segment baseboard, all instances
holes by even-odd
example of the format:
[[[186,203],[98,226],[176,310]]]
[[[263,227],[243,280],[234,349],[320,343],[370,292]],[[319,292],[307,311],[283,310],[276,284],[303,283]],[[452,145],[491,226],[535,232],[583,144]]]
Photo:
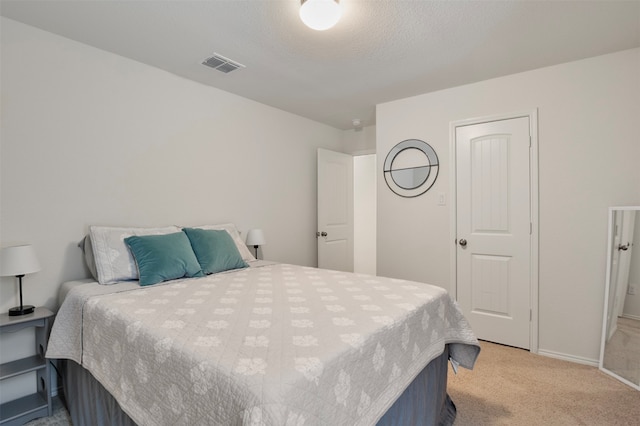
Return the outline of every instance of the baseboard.
[[[538,353],[540,355],[571,362],[592,366],[597,367],[599,366],[599,360],[597,360],[561,353],[540,349],[539,348]]]
[[[640,316],[625,314],[623,314],[622,317],[625,318],[636,320],[640,320]]]

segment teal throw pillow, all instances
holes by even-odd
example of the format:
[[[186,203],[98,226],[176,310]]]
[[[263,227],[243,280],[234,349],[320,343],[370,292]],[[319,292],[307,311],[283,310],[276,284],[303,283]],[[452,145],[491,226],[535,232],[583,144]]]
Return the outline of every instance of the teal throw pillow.
[[[232,238],[226,230],[208,230],[196,228],[183,228],[184,233],[187,235],[197,259],[204,273],[209,274],[247,267],[248,265],[243,259],[238,250]]]
[[[139,279],[139,285],[144,286],[154,284],[164,281],[186,277],[197,277],[204,276],[187,236],[182,232],[162,235],[132,236],[124,240],[131,251],[138,267]]]

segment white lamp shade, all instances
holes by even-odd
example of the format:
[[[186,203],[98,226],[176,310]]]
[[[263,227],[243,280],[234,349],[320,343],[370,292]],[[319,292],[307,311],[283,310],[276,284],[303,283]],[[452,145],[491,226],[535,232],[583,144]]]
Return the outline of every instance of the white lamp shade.
[[[247,234],[246,243],[247,245],[252,246],[261,246],[266,244],[266,242],[264,234],[262,230],[260,229],[251,229]]]
[[[333,27],[339,20],[341,16],[341,9],[338,0],[302,0],[302,2],[299,13],[301,19],[305,25],[315,30],[322,31]]]
[[[22,245],[3,248],[0,252],[0,276],[16,276],[38,272],[41,268],[34,249],[32,245]]]

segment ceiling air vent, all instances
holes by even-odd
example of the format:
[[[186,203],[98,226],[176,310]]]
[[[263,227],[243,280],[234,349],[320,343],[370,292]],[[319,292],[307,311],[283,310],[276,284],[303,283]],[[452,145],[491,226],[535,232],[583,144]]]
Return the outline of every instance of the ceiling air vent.
[[[233,71],[239,68],[245,68],[245,66],[216,53],[212,56],[204,60],[202,64],[215,69],[224,73],[228,73]]]

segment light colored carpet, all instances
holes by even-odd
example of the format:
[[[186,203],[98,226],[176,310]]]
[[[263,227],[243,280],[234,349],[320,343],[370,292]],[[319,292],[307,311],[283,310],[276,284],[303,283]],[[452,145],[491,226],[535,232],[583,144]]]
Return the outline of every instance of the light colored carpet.
[[[457,376],[449,369],[449,393],[457,407],[458,413],[455,426],[481,426],[501,425],[518,426],[522,425],[567,426],[579,425],[586,426],[627,426],[640,425],[640,392],[635,390],[592,367],[532,354],[522,350],[481,341],[482,351],[473,372],[460,367]],[[35,420],[28,426],[67,426],[71,424],[66,411],[57,400],[52,417]]]
[[[474,371],[459,369],[458,375],[454,375],[450,367],[448,385],[449,393],[457,408],[456,426],[487,425],[560,425],[564,426],[581,425],[605,426],[610,425],[640,425],[640,392],[603,373],[596,368],[533,354],[528,351],[481,341],[482,349]]]

